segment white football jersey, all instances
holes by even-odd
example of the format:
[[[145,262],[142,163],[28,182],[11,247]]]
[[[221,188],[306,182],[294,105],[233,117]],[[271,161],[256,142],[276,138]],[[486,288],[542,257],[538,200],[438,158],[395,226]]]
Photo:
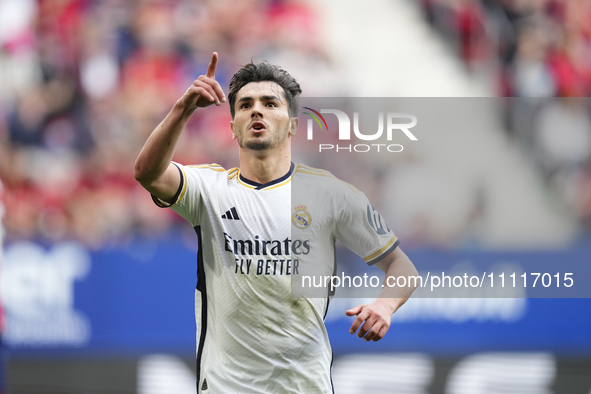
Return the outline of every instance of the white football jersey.
[[[327,289],[321,289],[321,295],[306,296],[307,289],[293,289],[304,293],[292,297],[292,286],[311,264],[321,268],[313,271],[331,274],[335,271],[335,237],[371,265],[393,251],[399,242],[362,192],[325,171],[297,164],[283,177],[264,185],[244,179],[237,168],[226,170],[218,165],[183,166],[174,162],[181,174],[181,185],[170,207],[193,225],[198,235],[198,279],[195,301],[197,329],[197,393],[211,394],[249,393],[333,393],[331,377],[332,353],[324,321],[329,299]],[[161,201],[154,199],[159,206],[169,206]]]

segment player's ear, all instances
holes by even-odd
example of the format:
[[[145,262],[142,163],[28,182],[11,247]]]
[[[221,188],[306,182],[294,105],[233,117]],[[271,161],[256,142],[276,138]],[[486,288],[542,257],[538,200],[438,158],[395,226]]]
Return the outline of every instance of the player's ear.
[[[291,122],[289,135],[292,136],[294,136],[295,135],[299,124],[299,120],[298,117],[292,117],[290,121]]]
[[[234,120],[230,121],[230,127],[232,131],[232,139],[236,139],[236,135],[234,129],[234,121],[232,121]]]

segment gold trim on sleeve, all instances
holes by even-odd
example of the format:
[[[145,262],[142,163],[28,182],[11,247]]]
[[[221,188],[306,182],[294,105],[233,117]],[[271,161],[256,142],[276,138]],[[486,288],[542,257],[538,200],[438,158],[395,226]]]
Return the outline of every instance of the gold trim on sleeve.
[[[376,252],[364,258],[364,262],[368,262],[374,259],[380,255],[384,252],[390,247],[391,247],[393,243],[397,240],[397,237],[395,235],[388,243]]]

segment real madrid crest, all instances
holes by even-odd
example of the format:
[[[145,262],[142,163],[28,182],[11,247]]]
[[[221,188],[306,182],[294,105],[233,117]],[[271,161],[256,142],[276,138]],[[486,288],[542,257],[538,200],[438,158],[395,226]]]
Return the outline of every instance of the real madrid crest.
[[[296,210],[292,216],[292,222],[297,228],[304,229],[310,226],[312,221],[311,214],[306,211],[307,207],[303,205],[297,205],[294,209]]]

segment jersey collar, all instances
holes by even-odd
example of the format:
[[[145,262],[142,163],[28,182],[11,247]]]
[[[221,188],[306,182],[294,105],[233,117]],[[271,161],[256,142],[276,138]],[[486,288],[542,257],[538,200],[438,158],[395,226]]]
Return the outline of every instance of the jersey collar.
[[[286,181],[291,177],[294,171],[295,166],[292,161],[289,171],[283,176],[279,178],[264,184],[252,181],[246,178],[240,173],[239,176],[239,180],[246,185],[251,187],[256,190],[261,190],[275,185],[280,186],[278,185],[284,182],[287,183]]]

